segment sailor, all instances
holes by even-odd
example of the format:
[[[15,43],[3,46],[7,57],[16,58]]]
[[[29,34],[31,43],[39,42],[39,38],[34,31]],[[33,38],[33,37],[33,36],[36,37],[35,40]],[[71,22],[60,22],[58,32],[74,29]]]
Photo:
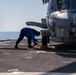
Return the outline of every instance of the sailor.
[[[33,41],[34,45],[37,45],[37,39],[36,41],[35,36],[39,36],[40,34],[40,32],[35,30],[36,29],[28,28],[25,28],[21,29],[19,38],[18,39],[16,42],[15,47],[15,49],[18,49],[18,45],[20,41],[25,37],[23,36],[26,36],[28,40],[28,48],[32,48],[33,46],[31,44],[32,42],[30,41]]]

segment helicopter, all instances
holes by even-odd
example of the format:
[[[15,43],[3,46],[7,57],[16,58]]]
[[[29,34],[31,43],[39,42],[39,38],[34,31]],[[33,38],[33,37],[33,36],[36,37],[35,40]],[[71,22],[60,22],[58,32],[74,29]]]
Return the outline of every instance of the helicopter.
[[[76,0],[42,0],[43,4],[49,3],[48,4],[47,8],[47,12],[46,16],[47,14],[45,21],[45,23],[41,23],[31,22],[26,22],[27,25],[31,25],[36,26],[43,28],[44,28],[46,29],[42,30],[41,29],[42,37],[46,36],[44,37],[51,37],[51,40],[55,42],[62,42],[64,44],[76,44]]]

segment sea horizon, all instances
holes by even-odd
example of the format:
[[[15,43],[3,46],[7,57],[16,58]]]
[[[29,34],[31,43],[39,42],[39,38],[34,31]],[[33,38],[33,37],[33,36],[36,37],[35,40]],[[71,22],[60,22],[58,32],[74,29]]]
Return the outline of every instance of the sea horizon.
[[[0,32],[0,40],[17,40],[20,34],[20,32]],[[39,36],[35,38],[40,39],[41,39],[41,36]],[[25,36],[24,39],[27,39]]]

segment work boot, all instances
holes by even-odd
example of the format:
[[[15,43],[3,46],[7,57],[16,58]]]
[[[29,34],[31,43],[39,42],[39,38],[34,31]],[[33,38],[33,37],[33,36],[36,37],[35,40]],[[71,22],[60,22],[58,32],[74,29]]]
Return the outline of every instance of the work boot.
[[[28,45],[28,48],[32,48],[34,47],[30,45],[29,47]]]
[[[17,45],[16,47],[15,45],[15,49],[18,49]]]

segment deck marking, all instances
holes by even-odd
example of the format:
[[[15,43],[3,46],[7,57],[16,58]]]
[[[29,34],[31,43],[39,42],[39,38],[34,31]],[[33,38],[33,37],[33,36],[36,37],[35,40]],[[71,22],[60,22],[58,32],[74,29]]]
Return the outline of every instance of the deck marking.
[[[14,71],[16,72],[4,73],[0,73],[0,75],[76,75],[76,73],[53,73],[41,72],[24,72],[18,71],[20,72],[16,71],[18,72]]]
[[[4,53],[4,55],[11,55],[11,53]]]
[[[24,58],[28,59],[32,59],[34,57],[30,56],[28,56]]]

